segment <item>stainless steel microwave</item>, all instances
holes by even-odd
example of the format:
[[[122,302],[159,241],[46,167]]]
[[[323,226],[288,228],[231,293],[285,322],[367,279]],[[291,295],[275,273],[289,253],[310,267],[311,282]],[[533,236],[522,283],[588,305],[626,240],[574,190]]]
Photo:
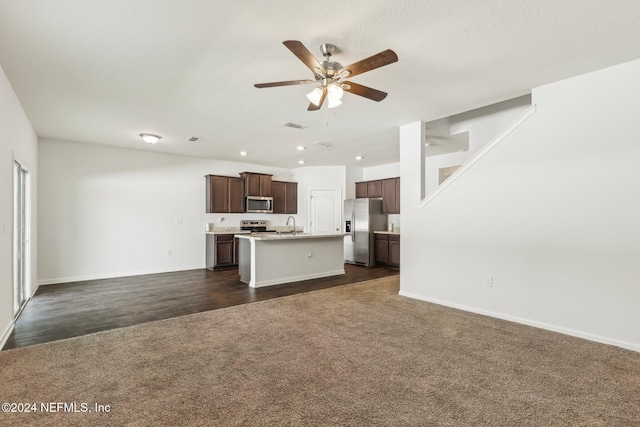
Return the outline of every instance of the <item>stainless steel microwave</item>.
[[[250,196],[246,196],[246,207],[245,211],[248,213],[273,213],[273,197]]]

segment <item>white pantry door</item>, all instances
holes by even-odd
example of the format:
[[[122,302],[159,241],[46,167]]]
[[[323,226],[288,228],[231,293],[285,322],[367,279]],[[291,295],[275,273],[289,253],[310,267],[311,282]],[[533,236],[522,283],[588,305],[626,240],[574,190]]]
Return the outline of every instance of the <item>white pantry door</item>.
[[[341,189],[336,189],[332,190],[310,190],[310,229],[312,233],[336,233],[341,231],[342,205]]]

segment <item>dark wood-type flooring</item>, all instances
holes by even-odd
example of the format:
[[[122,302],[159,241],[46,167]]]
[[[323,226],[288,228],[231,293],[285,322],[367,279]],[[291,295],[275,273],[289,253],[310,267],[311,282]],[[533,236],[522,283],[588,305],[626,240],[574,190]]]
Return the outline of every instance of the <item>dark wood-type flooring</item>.
[[[15,328],[3,349],[15,348],[73,337],[147,322],[212,310],[373,279],[398,274],[396,271],[382,267],[364,267],[345,264],[346,274],[338,276],[259,288],[252,288],[239,281],[238,269],[233,269],[213,272],[205,269],[87,281],[41,286],[34,297],[28,302],[15,324]]]

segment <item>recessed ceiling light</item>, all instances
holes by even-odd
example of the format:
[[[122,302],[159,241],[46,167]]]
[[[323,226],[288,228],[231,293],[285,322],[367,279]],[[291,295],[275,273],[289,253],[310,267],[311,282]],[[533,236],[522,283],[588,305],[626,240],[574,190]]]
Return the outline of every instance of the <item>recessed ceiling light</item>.
[[[150,144],[154,144],[158,142],[162,137],[158,135],[154,134],[146,133],[142,133],[138,135],[146,142]]]
[[[297,150],[302,151],[306,149],[306,147],[302,146],[297,146]]]
[[[355,159],[358,160],[358,161],[363,159],[363,157],[361,156],[356,156]]]
[[[305,161],[303,160],[299,160],[298,163],[301,164],[305,164]]]
[[[432,144],[427,142],[426,144],[425,142],[425,146],[428,147],[432,145]]]
[[[247,156],[248,154],[249,153],[245,151],[241,151],[240,154],[242,156]]]

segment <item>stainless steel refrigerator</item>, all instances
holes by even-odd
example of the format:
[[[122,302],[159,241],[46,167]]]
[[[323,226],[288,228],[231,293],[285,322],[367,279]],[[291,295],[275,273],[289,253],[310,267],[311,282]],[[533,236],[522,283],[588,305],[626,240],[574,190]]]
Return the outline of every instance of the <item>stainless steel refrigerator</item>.
[[[375,264],[374,257],[374,240],[373,231],[379,231],[386,230],[387,226],[387,214],[382,214],[382,199],[377,199],[359,198],[359,199],[344,200],[344,210],[345,232],[350,234],[344,238],[344,250],[345,262],[358,265],[372,266]]]

